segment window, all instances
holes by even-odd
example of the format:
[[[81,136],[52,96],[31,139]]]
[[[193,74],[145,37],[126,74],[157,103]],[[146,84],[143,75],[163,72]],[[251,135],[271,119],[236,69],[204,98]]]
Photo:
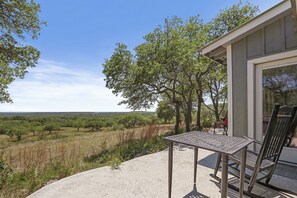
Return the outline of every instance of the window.
[[[263,135],[265,135],[266,127],[268,123],[272,109],[275,103],[278,103],[282,105],[297,105],[297,64],[293,65],[266,69],[263,69],[262,75],[263,107]]]

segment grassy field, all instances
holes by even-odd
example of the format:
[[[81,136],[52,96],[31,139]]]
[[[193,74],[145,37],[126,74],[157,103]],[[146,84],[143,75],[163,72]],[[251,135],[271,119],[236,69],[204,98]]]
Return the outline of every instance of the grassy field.
[[[60,131],[45,135],[41,138],[38,136],[31,136],[20,142],[13,141],[6,135],[0,135],[1,147],[4,147],[0,150],[3,154],[3,159],[10,165],[19,169],[27,169],[31,166],[39,166],[41,167],[48,163],[52,160],[57,158],[62,161],[66,161],[73,158],[79,158],[92,155],[99,152],[104,149],[110,149],[116,145],[132,139],[139,139],[147,135],[148,131],[152,131],[153,135],[160,135],[172,128],[170,125],[152,125],[133,129],[128,129],[116,131],[111,131],[89,132],[85,130],[76,131],[76,128],[64,128]]]
[[[0,197],[25,197],[45,185],[67,176],[90,169],[107,165],[113,168],[117,168],[122,161],[128,160],[141,155],[158,151],[167,147],[166,142],[162,140],[162,136],[172,130],[172,126],[152,123],[142,126],[136,126],[132,128],[125,128],[113,130],[114,127],[103,127],[96,131],[92,131],[88,128],[81,127],[78,132],[77,127],[60,127],[58,131],[50,131],[52,132],[41,131],[34,133],[25,133],[20,140],[10,137],[6,134],[0,134]]]

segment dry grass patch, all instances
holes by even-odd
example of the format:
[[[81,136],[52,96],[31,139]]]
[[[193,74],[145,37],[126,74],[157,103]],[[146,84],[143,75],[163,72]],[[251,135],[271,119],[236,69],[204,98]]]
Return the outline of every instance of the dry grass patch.
[[[0,184],[0,196],[11,197],[24,197],[40,188],[50,182],[79,172],[106,165],[117,165],[122,161],[127,160],[148,152],[154,152],[161,148],[164,148],[164,143],[158,145],[161,139],[158,135],[162,135],[173,128],[168,125],[150,125],[144,127],[114,131],[107,131],[91,132],[83,131],[77,132],[76,129],[65,129],[61,132],[49,134],[44,140],[40,140],[33,142],[10,142],[6,149],[1,149],[2,155],[0,161],[12,168],[12,171],[7,173],[10,176],[6,178],[4,183]],[[63,138],[50,138],[56,135],[63,135]],[[96,157],[104,160],[98,161]],[[89,158],[94,160],[85,160]],[[105,152],[109,155],[104,155]]]

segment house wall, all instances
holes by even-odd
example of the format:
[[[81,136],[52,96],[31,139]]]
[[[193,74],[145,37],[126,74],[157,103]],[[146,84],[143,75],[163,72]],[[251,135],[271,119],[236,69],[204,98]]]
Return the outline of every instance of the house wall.
[[[266,25],[260,28],[258,28],[256,32],[250,34],[233,44],[232,45],[232,85],[233,99],[232,97],[233,105],[233,136],[247,136],[247,89],[247,61],[249,60],[290,50],[297,49],[297,32],[295,32],[295,23],[291,13],[287,15],[278,19],[275,19]]]

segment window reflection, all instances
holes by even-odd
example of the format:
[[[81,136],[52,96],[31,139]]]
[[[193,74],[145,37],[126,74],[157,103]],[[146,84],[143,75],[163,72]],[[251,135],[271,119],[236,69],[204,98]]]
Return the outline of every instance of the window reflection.
[[[262,84],[263,88],[263,133],[264,135],[270,116],[272,110],[275,103],[278,103],[282,105],[297,105],[297,65],[292,65],[288,66],[263,70]],[[297,138],[297,131],[295,135]]]

